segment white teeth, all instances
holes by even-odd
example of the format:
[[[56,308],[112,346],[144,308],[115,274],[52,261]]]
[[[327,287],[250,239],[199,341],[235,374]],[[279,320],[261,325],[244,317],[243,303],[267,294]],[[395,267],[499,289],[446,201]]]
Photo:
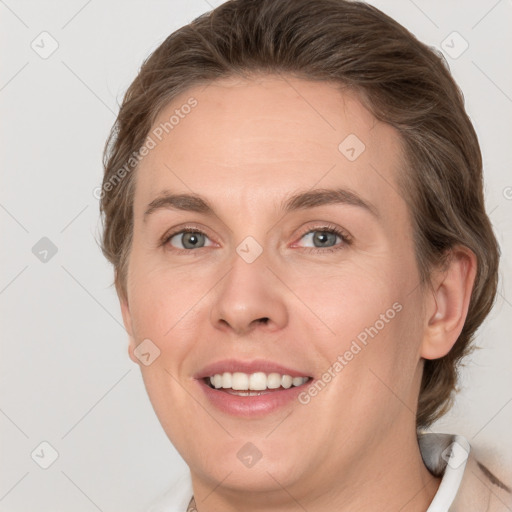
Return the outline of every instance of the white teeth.
[[[252,390],[265,390],[267,387],[267,377],[265,373],[261,372],[257,372],[250,375],[249,380],[249,389]]]
[[[249,377],[246,373],[236,372],[232,374],[232,384],[231,388],[235,390],[248,390],[249,388]]]
[[[302,377],[294,377],[292,380],[293,387],[294,386],[299,386],[303,384],[303,380]]]
[[[280,387],[281,385],[281,375],[277,373],[272,373],[268,375],[267,380],[267,387],[270,389],[276,389]]]
[[[290,388],[292,386],[293,380],[291,376],[287,375],[283,375],[282,378],[281,383],[282,387],[283,387],[286,389]]]
[[[225,372],[222,374],[215,374],[209,378],[211,385],[217,389],[231,389],[241,391],[251,390],[256,391],[263,391],[267,389],[277,389],[281,387],[288,389],[293,386],[299,386],[308,381],[308,377],[292,377],[289,375],[283,375],[276,373],[265,374],[264,372],[256,372],[251,374],[247,374],[242,372]]]
[[[225,388],[231,388],[232,386],[232,374],[227,372],[225,372],[222,376],[222,387]]]
[[[213,377],[213,383],[212,383],[215,388],[219,388],[222,387],[222,382],[223,378],[222,375],[221,375],[218,374]]]

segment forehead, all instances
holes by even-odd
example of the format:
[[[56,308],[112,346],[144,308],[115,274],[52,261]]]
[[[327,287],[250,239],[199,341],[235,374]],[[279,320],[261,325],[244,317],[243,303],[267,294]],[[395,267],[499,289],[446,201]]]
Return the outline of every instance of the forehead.
[[[191,88],[173,99],[160,113],[148,135],[156,145],[142,160],[137,172],[136,209],[140,210],[163,191],[196,192],[222,204],[224,200],[260,209],[268,201],[277,202],[292,190],[339,186],[351,189],[383,209],[390,200],[401,201],[395,181],[401,158],[400,139],[395,129],[377,120],[360,102],[354,92],[343,90],[333,82],[314,82],[291,77],[261,76],[253,79],[228,78]]]

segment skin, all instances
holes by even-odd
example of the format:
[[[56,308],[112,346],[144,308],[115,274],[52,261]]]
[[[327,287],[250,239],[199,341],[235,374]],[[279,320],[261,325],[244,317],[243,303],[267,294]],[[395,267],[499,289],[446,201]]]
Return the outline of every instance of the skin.
[[[174,99],[161,113],[154,126],[165,121],[192,95],[199,103],[143,160],[138,168],[134,205],[134,231],[125,296],[120,295],[122,314],[130,338],[129,355],[140,367],[148,394],[166,434],[190,467],[196,504],[199,512],[228,511],[347,510],[426,511],[441,481],[431,475],[422,462],[416,438],[415,415],[424,358],[441,358],[453,346],[464,325],[476,269],[475,256],[466,248],[455,248],[449,269],[433,274],[434,292],[418,287],[419,275],[414,254],[410,215],[395,183],[401,156],[400,136],[393,128],[376,120],[351,93],[328,83],[264,75],[250,79],[225,79],[191,89]],[[269,359],[320,378],[363,330],[375,323],[396,301],[404,307],[306,406],[297,402],[255,420],[221,413],[205,399],[193,375],[207,364],[224,358]],[[378,209],[379,219],[355,205],[326,205],[282,215],[277,204],[296,190],[337,187],[349,188]],[[216,216],[162,208],[143,220],[145,209],[163,191],[200,194],[212,203]],[[354,239],[350,246],[337,237],[323,244],[343,248],[331,253],[311,237],[327,223],[343,228]],[[187,241],[181,234],[162,246],[158,241],[174,227],[198,227],[208,235],[199,240],[199,248],[185,249]],[[348,134],[355,134],[367,147],[352,163],[337,148]],[[160,356],[145,367],[132,350],[147,337],[160,349]],[[264,249],[261,255],[249,265],[235,249],[249,235]],[[263,454],[257,464],[247,469],[236,454],[249,441]]]

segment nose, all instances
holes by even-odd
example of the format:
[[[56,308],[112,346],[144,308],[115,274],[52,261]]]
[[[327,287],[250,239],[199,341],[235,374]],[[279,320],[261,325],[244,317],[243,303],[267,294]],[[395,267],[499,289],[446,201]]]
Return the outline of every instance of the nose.
[[[230,270],[215,289],[210,317],[212,323],[215,328],[226,332],[230,331],[238,336],[246,335],[257,329],[263,329],[268,332],[273,332],[285,327],[288,321],[287,296],[287,290],[269,267],[263,252],[256,260],[249,263],[237,254],[233,259],[232,266]]]

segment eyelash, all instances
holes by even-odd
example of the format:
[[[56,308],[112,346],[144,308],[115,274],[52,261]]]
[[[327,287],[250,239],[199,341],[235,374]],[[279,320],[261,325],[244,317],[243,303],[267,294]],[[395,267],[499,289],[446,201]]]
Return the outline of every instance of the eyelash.
[[[309,227],[300,234],[299,240],[303,238],[307,234],[314,232],[328,233],[332,233],[340,237],[342,241],[342,245],[333,247],[319,248],[305,248],[305,252],[315,254],[328,252],[332,253],[344,249],[352,244],[352,237],[348,233],[333,225],[329,224],[321,226],[313,227]]]
[[[329,252],[335,252],[343,249],[351,245],[353,241],[351,236],[348,233],[333,225],[326,225],[322,226],[309,228],[300,235],[299,239],[312,232],[333,233],[340,237],[342,241],[342,245],[337,247],[315,248],[305,248],[306,252],[315,254]],[[164,236],[162,239],[161,244],[163,246],[167,245],[172,238],[178,234],[187,232],[203,234],[203,235],[208,236],[205,232],[198,228],[191,226],[187,226]],[[178,249],[173,247],[171,250],[181,252],[195,252],[194,250],[188,249]]]

